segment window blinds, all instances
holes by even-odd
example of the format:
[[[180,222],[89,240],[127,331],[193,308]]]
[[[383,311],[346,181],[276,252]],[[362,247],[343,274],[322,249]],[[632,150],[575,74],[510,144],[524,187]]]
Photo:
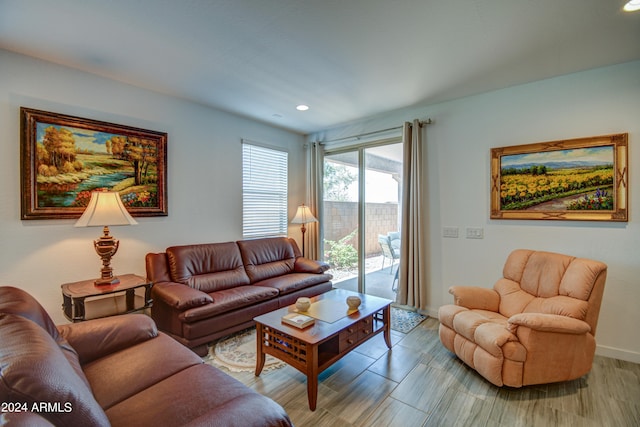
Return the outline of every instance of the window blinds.
[[[268,148],[243,141],[242,145],[243,157],[243,237],[248,239],[262,237],[287,236],[288,215],[287,208],[288,180],[288,153],[284,151]]]

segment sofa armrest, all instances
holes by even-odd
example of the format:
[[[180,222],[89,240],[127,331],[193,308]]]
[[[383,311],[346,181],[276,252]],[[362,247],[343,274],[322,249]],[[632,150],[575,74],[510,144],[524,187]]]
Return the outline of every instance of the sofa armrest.
[[[520,313],[513,316],[508,319],[508,329],[514,334],[519,326],[527,327],[536,331],[562,333],[579,335],[587,333],[591,331],[589,324],[581,320],[561,315],[537,313]]]
[[[300,273],[313,273],[320,274],[325,272],[330,268],[329,264],[325,262],[313,260],[307,258],[301,257],[296,257],[294,265],[294,271]]]
[[[155,284],[152,288],[152,294],[153,298],[157,298],[163,300],[168,306],[173,307],[179,310],[184,310],[209,304],[214,302],[213,298],[208,294],[199,290],[180,283],[172,282],[162,282]]]
[[[155,323],[150,317],[142,314],[130,314],[90,320],[84,322],[68,324],[58,326],[59,333],[77,352],[82,365],[104,356],[121,350],[156,337],[158,333]]]
[[[0,422],[3,427],[22,427],[26,426],[33,427],[52,427],[56,426],[38,413],[27,411],[25,412],[2,412],[0,416]]]
[[[492,289],[470,286],[451,286],[448,292],[454,296],[454,304],[465,307],[469,309],[479,309],[497,312],[499,311],[500,296],[496,291]]]

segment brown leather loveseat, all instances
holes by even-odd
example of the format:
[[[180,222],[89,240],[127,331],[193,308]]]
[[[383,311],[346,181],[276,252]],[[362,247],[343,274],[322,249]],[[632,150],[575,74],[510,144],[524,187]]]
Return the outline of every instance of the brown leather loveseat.
[[[294,303],[298,297],[311,297],[332,290],[332,275],[325,273],[329,266],[325,263],[315,261],[302,257],[295,240],[282,237],[229,242],[178,246],[168,247],[164,253],[151,253],[146,256],[147,277],[153,284],[151,293],[153,299],[152,316],[159,328],[200,355],[206,354],[208,343],[232,333],[252,326],[254,317]]]
[[[56,326],[40,304],[25,291],[12,287],[0,287],[0,402],[2,406],[0,424],[18,426],[226,426],[292,426],[290,419],[280,405],[261,395],[214,367],[203,363],[202,359],[168,336],[158,331],[152,319],[142,314],[129,314],[64,325]]]

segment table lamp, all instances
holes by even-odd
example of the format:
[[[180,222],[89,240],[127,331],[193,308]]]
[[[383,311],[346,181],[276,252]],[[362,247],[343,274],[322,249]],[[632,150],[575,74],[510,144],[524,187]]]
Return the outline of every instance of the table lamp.
[[[111,258],[116,254],[119,244],[118,240],[109,235],[109,226],[128,225],[138,224],[131,216],[123,205],[118,192],[108,191],[95,191],[91,193],[91,198],[85,211],[75,224],[75,227],[80,227],[103,226],[103,236],[94,241],[94,247],[98,255],[102,260],[101,278],[95,281],[95,286],[105,286],[118,284],[120,282],[118,278],[113,275],[113,270],[110,265]]]
[[[291,223],[296,224],[301,224],[302,240],[302,256],[305,257],[305,235],[306,229],[305,224],[315,222],[319,222],[313,215],[308,207],[303,204],[297,208],[297,211],[294,217],[291,221]]]

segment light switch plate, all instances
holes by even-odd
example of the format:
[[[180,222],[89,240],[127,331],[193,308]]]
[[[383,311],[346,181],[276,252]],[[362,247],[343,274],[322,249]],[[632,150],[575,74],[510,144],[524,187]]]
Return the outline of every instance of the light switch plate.
[[[442,230],[442,236],[448,238],[458,238],[459,234],[459,230],[458,227],[445,226]]]
[[[483,239],[484,235],[484,232],[483,228],[479,227],[467,227],[466,230],[466,238],[469,239]]]

